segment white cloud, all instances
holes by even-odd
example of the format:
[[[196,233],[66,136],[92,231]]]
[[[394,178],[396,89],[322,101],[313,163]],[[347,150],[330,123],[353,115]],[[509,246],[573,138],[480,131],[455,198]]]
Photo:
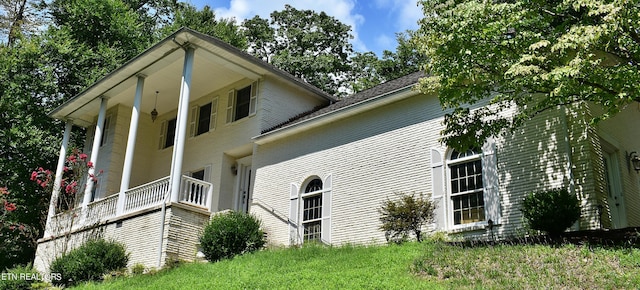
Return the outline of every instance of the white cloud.
[[[393,38],[385,34],[380,34],[382,35],[378,35],[375,39],[376,45],[380,47],[392,47],[396,42],[395,38]]]
[[[398,19],[398,24],[397,22],[398,28],[402,31],[406,31],[404,30],[410,29],[414,30],[418,28],[417,21],[423,17],[422,9],[417,4],[417,2],[409,1],[399,1],[397,0],[396,3],[400,2],[400,16],[396,19]]]
[[[302,10],[313,10],[317,12],[323,11],[329,15],[352,27],[352,33],[354,37],[351,42],[356,50],[366,51],[366,45],[362,42],[358,36],[359,27],[364,23],[364,17],[354,12],[355,0],[296,0],[293,4],[291,0],[272,0],[268,1],[260,0],[231,0],[228,7],[213,7],[217,16],[227,18],[235,18],[240,24],[243,20],[251,18],[257,15],[263,18],[269,18],[270,13],[274,11],[282,11],[286,3],[297,9]]]
[[[408,29],[414,30],[418,28],[417,21],[423,17],[421,8],[417,5],[417,1],[397,0],[376,0],[375,2],[377,9],[387,9],[390,15],[392,15],[392,19],[398,19],[394,25],[398,32],[402,32]]]

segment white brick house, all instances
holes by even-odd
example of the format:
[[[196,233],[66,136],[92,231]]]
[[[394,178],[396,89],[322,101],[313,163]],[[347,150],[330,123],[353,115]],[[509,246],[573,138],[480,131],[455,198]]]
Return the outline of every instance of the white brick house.
[[[67,123],[61,148],[61,161],[68,150],[66,141],[73,125],[88,128],[85,150],[102,174],[96,184],[89,183],[78,211],[78,221],[62,231],[56,225],[70,218],[50,210],[46,234],[39,242],[35,266],[45,272],[62,243],[74,247],[86,235],[99,228],[100,235],[124,242],[132,254],[132,262],[159,267],[171,258],[194,259],[199,231],[212,213],[228,209],[253,212],[262,219],[270,243],[288,245],[315,239],[331,244],[384,242],[377,209],[387,197],[393,198],[395,192],[420,192],[432,195],[438,206],[436,229],[466,235],[485,235],[488,220],[493,221],[496,235],[514,235],[523,229],[519,205],[524,193],[564,186],[581,198],[583,211],[580,229],[640,226],[640,177],[628,164],[631,152],[640,151],[640,116],[636,107],[627,108],[617,116],[594,127],[586,124],[594,108],[584,105],[550,111],[532,120],[517,132],[488,142],[476,151],[456,152],[438,142],[444,114],[435,95],[424,95],[412,89],[421,74],[412,74],[338,101],[318,89],[216,39],[183,28],[108,75],[49,114]],[[598,204],[605,208],[598,218]],[[152,122],[152,110],[159,113]]]

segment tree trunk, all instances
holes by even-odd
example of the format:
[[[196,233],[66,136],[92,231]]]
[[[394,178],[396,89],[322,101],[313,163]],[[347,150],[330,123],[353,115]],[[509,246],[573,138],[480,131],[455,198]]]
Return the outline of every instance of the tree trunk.
[[[19,0],[17,3],[18,6],[15,12],[15,16],[12,20],[9,31],[8,40],[8,46],[11,47],[14,43],[19,34],[21,26],[22,26],[24,19],[25,8],[27,4],[27,0]]]

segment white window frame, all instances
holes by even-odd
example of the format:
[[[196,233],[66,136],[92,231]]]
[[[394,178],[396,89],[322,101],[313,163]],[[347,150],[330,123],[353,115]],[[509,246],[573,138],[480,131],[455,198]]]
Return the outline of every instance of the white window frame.
[[[301,209],[299,218],[301,226],[302,241],[305,242],[304,230],[307,225],[313,223],[320,222],[320,236],[322,236],[322,226],[323,218],[322,211],[324,204],[323,194],[327,191],[324,187],[324,183],[320,177],[316,177],[310,179],[303,187],[300,195]],[[306,209],[304,205],[306,199],[312,198],[320,196],[320,216],[314,219],[304,220],[304,212]],[[310,192],[305,192],[308,185],[315,180],[321,181],[322,189]],[[320,237],[320,243],[322,240]]]
[[[195,170],[188,171],[185,175],[186,175],[192,178],[194,173],[202,171],[203,173],[203,177],[202,181],[209,182],[211,182],[211,173],[212,165],[206,165],[206,166],[199,168]]]
[[[166,143],[168,135],[168,123],[173,120],[176,120],[176,128],[174,128],[174,139],[175,139],[175,131],[177,130],[177,116],[173,116],[175,117],[168,118],[162,121],[160,125],[160,131],[158,148],[159,150],[163,150],[175,146],[175,140],[174,141],[174,144],[170,146],[166,146]]]
[[[332,201],[332,182],[333,176],[330,174],[323,179],[316,175],[309,177],[299,186],[294,183],[291,184],[290,199],[289,221],[290,233],[290,241],[292,245],[300,244],[304,243],[304,225],[308,223],[320,221],[320,242],[326,244],[331,245],[332,219],[331,220]],[[303,221],[304,213],[304,199],[317,196],[322,195],[321,212],[321,217],[311,220]],[[315,179],[319,179],[322,183],[322,189],[311,192],[305,192],[307,185]]]
[[[219,96],[217,96],[213,98],[212,97],[211,101],[200,105],[192,106],[190,115],[191,117],[189,133],[189,137],[191,138],[203,135],[215,131],[217,122],[218,102]],[[211,110],[210,114],[209,127],[207,131],[202,133],[198,134],[200,123],[200,114],[201,108],[211,103]]]
[[[226,123],[228,124],[242,120],[253,116],[256,114],[258,89],[258,81],[251,82],[251,84],[234,89],[229,91],[227,95],[226,119]],[[242,90],[248,88],[246,87],[250,87],[249,111],[247,116],[240,118],[236,118],[237,95],[238,91]]]
[[[470,228],[483,227],[487,226],[488,216],[487,210],[486,189],[487,186],[484,181],[485,165],[482,159],[483,154],[480,148],[476,154],[452,160],[452,154],[457,150],[449,150],[446,161],[446,170],[445,174],[446,178],[445,184],[447,189],[447,196],[446,200],[447,206],[447,217],[451,230],[457,230]],[[472,223],[458,224],[456,226],[454,218],[453,197],[476,193],[481,191],[483,194],[483,200],[484,220]],[[482,189],[468,190],[463,192],[453,193],[451,183],[452,180],[451,167],[460,164],[472,162],[480,159],[481,165],[481,172],[483,180],[483,185]]]

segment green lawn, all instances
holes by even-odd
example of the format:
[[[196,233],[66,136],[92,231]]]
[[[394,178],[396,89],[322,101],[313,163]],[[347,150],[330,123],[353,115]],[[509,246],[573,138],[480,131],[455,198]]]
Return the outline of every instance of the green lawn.
[[[83,285],[77,289],[415,289],[464,288],[531,288],[608,289],[635,288],[640,285],[640,249],[619,249],[579,246],[504,246],[463,248],[437,243],[408,243],[403,245],[377,246],[366,247],[358,246],[328,247],[312,246],[301,248],[267,250],[216,263],[196,263],[186,264],[174,269],[127,278],[120,278],[100,283]]]

